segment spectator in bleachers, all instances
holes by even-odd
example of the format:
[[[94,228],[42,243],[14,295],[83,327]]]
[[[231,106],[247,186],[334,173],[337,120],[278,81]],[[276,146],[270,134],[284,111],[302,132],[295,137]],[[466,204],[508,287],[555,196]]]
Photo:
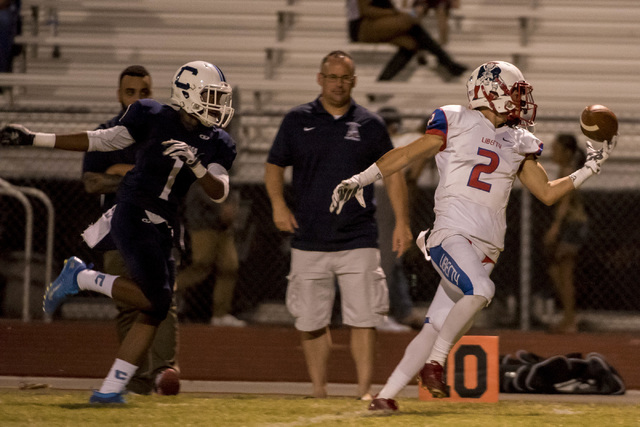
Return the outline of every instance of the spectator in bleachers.
[[[438,63],[436,70],[445,81],[461,75],[466,71],[467,67],[454,61],[450,56],[429,34],[421,25],[418,17],[414,14],[405,12],[395,7],[391,0],[347,0],[347,16],[349,23],[349,32],[350,38],[353,42],[374,43],[390,43],[398,46],[398,50],[386,65],[378,77],[378,81],[388,81],[393,79],[411,60],[419,51],[426,51],[436,56]]]
[[[438,26],[439,42],[441,46],[448,44],[449,38],[449,25],[450,9],[460,7],[460,0],[414,0],[412,7],[420,18],[425,18],[432,10],[435,14]]]
[[[587,237],[588,227],[588,218],[579,192],[576,191],[563,196],[555,206],[553,219],[550,227],[545,234],[543,240],[549,262],[548,272],[563,310],[563,316],[559,323],[551,327],[550,331],[558,333],[569,333],[576,332],[578,326],[576,317],[574,273],[579,252]],[[552,160],[558,167],[557,177],[565,176],[583,165],[586,159],[586,155],[578,145],[577,139],[571,134],[558,134],[555,138],[552,145]]]
[[[191,312],[199,309],[193,301],[202,301],[202,296],[193,294],[201,290],[199,284],[213,288],[211,318],[210,322],[212,326],[244,327],[247,323],[231,314],[234,292],[238,278],[239,259],[236,244],[235,222],[238,215],[240,199],[238,192],[231,192],[223,203],[214,203],[199,186],[193,186],[187,194],[184,206],[184,223],[189,237],[190,263],[177,275],[177,291],[185,296],[181,305],[181,314],[188,318],[196,314]]]
[[[20,0],[0,0],[0,72],[11,72],[14,53],[14,39],[18,32],[20,5]]]
[[[291,245],[291,267],[286,298],[287,307],[295,319],[295,327],[300,331],[301,341],[313,387],[313,397],[327,397],[327,364],[331,348],[330,321],[336,293],[336,279],[340,289],[342,321],[351,328],[351,351],[355,362],[358,380],[358,397],[371,400],[370,390],[374,366],[376,331],[388,309],[388,291],[379,259],[378,240],[372,188],[357,197],[367,203],[366,210],[349,204],[340,217],[331,214],[326,204],[335,185],[393,147],[384,123],[378,116],[359,105],[350,96],[356,83],[355,66],[351,57],[343,51],[333,51],[323,58],[316,80],[322,89],[319,97],[314,101],[294,108],[284,118],[268,156],[265,172],[265,183],[273,211],[273,221],[279,230],[293,234]],[[402,174],[396,174],[385,179],[396,219],[393,248],[401,255],[408,248],[412,239],[409,225],[406,187]],[[285,167],[293,167],[293,206],[291,211],[284,197]]]
[[[125,149],[105,152],[94,151],[85,154],[83,162],[83,182],[87,193],[101,194],[101,202],[103,213],[112,208],[116,202],[116,192],[125,174],[134,167],[138,144]],[[154,390],[155,378],[162,374],[165,369],[172,369],[177,373],[176,355],[178,328],[177,316],[175,303],[173,303],[166,318],[159,327],[148,354],[141,363],[136,373],[127,385],[127,390],[139,394],[149,394]],[[137,100],[152,97],[152,82],[150,74],[143,66],[133,65],[124,69],[119,76],[117,98],[122,110],[109,121],[99,126],[98,129],[107,129],[117,125],[129,106]],[[127,303],[116,302],[118,313],[116,319],[117,334],[120,342],[124,340],[140,311]],[[130,277],[121,254],[118,250],[106,250],[103,255],[103,272],[110,274]]]

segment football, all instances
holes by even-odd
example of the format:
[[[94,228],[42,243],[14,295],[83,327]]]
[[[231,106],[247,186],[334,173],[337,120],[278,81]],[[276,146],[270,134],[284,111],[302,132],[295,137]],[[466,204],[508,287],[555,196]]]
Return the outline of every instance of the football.
[[[585,107],[581,114],[580,121],[581,132],[588,138],[594,141],[599,142],[610,141],[613,136],[618,132],[618,121],[616,115],[606,106],[596,104]]]
[[[156,376],[155,384],[155,388],[156,392],[160,395],[177,395],[180,390],[180,382],[179,375],[175,369],[171,368],[167,368]]]

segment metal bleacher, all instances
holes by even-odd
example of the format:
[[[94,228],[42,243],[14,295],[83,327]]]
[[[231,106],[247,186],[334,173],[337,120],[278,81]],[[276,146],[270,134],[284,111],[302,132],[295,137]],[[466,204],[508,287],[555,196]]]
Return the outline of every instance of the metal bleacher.
[[[353,94],[357,101],[374,110],[383,105],[367,101],[366,93],[393,94],[384,104],[398,107],[410,126],[441,105],[467,102],[463,79],[444,83],[433,70],[436,61],[430,58],[428,66],[410,65],[396,83],[376,83],[379,71],[395,50],[391,45],[352,43],[347,38],[344,0],[192,0],[185,2],[162,0],[22,0],[23,32],[16,41],[23,46],[23,55],[15,61],[14,74],[0,74],[2,123],[21,119],[41,129],[61,131],[84,130],[119,110],[114,95],[118,73],[133,62],[145,65],[153,75],[155,99],[168,101],[170,79],[179,65],[199,58],[220,65],[234,89],[239,126],[238,141],[248,162],[260,162],[285,110],[314,98],[319,91],[314,79],[321,57],[332,49],[344,49],[354,54],[359,80]],[[559,131],[578,131],[578,118],[583,106],[596,103],[608,105],[619,115],[622,133],[634,139],[640,124],[636,108],[640,86],[636,73],[640,65],[640,46],[637,41],[640,30],[640,3],[632,0],[582,1],[578,7],[569,0],[516,0],[505,3],[486,0],[464,0],[459,9],[452,10],[450,43],[446,47],[457,60],[473,68],[486,60],[499,59],[515,62],[534,86],[534,95],[539,106],[538,134],[547,139]],[[640,156],[640,140],[619,148],[627,155]],[[435,28],[430,18],[426,18],[426,28]]]

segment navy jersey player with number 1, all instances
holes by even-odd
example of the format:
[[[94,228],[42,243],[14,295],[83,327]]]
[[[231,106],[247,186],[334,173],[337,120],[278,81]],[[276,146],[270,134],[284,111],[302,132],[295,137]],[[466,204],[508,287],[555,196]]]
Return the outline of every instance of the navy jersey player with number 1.
[[[124,403],[123,391],[152,342],[158,325],[166,316],[170,306],[175,278],[175,264],[171,253],[173,228],[177,223],[177,208],[190,186],[196,181],[213,201],[222,203],[229,193],[229,171],[236,156],[235,142],[223,129],[233,117],[232,90],[219,67],[206,62],[195,60],[179,68],[172,82],[171,105],[165,105],[149,99],[142,99],[132,104],[115,127],[66,135],[34,133],[19,125],[10,125],[0,132],[1,145],[30,145],[77,151],[107,151],[121,149],[134,144],[139,145],[134,168],[124,177],[117,194],[117,204],[82,234],[89,246],[110,249],[117,248],[122,254],[133,280],[92,270],[76,257],[69,258],[60,274],[47,289],[44,300],[44,313],[50,315],[70,296],[82,290],[95,291],[138,308],[141,312],[120,346],[114,363],[101,388],[93,393],[90,403]]]

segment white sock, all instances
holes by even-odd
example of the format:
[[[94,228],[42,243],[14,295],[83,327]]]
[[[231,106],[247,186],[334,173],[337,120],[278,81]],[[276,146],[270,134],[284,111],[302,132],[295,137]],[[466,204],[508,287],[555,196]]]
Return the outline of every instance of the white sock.
[[[78,285],[81,290],[86,290],[98,292],[112,298],[112,290],[114,281],[118,276],[107,274],[93,270],[86,269],[78,273],[77,279]]]
[[[100,389],[100,393],[121,393],[125,388],[129,381],[136,371],[139,368],[121,359],[116,359],[108,375],[105,379]]]
[[[449,353],[454,344],[467,332],[472,325],[475,317],[487,304],[487,300],[485,297],[473,295],[465,295],[457,301],[449,313],[435,341],[431,352],[426,361],[428,362],[432,360],[438,362],[444,366]]]
[[[392,399],[413,379],[424,365],[427,357],[431,351],[435,340],[437,336],[437,332],[431,324],[427,323],[423,327],[419,334],[410,342],[405,351],[404,356],[391,375],[383,388],[378,394],[378,398]]]
[[[432,351],[428,357],[427,362],[434,361],[438,362],[442,366],[444,366],[449,353],[454,343],[446,341],[441,337],[439,335],[434,344]]]

